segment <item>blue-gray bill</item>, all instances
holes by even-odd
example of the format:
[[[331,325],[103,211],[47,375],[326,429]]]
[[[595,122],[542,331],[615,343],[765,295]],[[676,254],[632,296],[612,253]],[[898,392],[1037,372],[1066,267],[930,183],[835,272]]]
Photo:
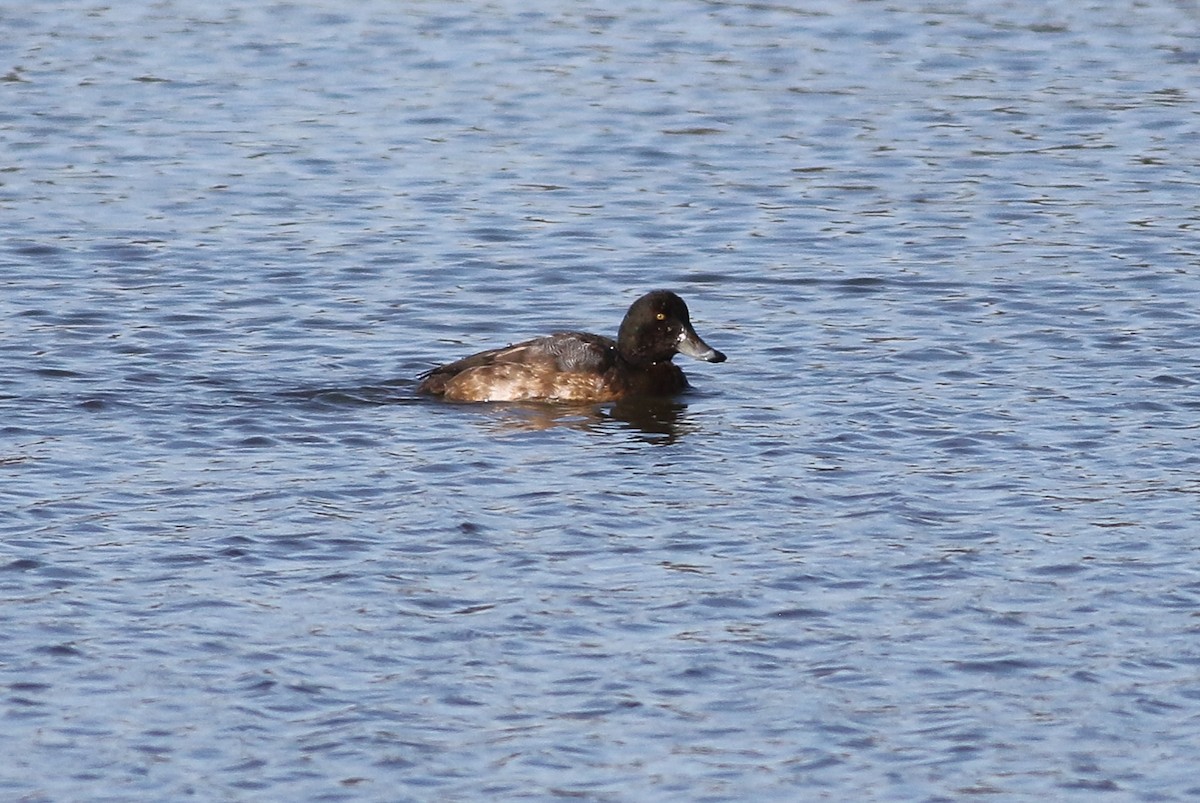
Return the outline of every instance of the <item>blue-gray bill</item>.
[[[687,327],[680,335],[677,345],[678,352],[685,355],[699,360],[716,363],[724,362],[726,358],[725,354],[713,348],[703,341],[691,327]]]

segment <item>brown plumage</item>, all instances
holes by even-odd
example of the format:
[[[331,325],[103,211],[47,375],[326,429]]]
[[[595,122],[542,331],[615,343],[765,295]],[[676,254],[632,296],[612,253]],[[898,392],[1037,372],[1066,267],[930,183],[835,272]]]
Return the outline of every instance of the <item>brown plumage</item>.
[[[678,393],[689,386],[682,370],[671,361],[677,352],[710,362],[723,362],[727,357],[706,344],[693,330],[685,302],[672,292],[660,290],[644,295],[632,304],[621,325],[617,340],[580,332],[561,332],[502,348],[481,352],[423,373],[418,391],[457,401],[520,401],[525,400],[591,402],[613,401],[631,396],[660,396]]]

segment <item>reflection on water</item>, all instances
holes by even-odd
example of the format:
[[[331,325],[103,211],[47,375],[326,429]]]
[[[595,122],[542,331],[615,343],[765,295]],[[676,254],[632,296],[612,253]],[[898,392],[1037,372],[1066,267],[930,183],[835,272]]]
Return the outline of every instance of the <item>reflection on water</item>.
[[[668,445],[697,428],[686,416],[688,392],[677,397],[628,399],[613,403],[479,402],[461,403],[444,400],[416,393],[416,380],[401,379],[375,385],[364,385],[341,388],[327,387],[282,392],[279,397],[300,402],[313,409],[334,411],[349,407],[405,404],[432,406],[436,411],[459,413],[468,420],[486,421],[499,433],[533,432],[561,428],[594,431],[617,427],[637,433],[648,443]],[[270,404],[270,398],[256,398],[242,394],[237,397],[242,404]]]
[[[609,419],[620,422],[645,435],[648,442],[665,445],[673,444],[680,437],[697,431],[698,426],[688,419],[686,414],[688,407],[685,401],[677,399],[658,399],[654,400],[633,400],[618,402],[609,410]]]
[[[555,404],[528,402],[455,405],[466,413],[485,416],[494,424],[497,432],[538,431],[561,427],[589,431],[610,429],[617,425],[639,435],[647,443],[669,445],[695,428],[686,417],[687,403],[681,399],[663,399],[646,398],[625,400],[609,404]],[[431,403],[447,403],[431,399]]]

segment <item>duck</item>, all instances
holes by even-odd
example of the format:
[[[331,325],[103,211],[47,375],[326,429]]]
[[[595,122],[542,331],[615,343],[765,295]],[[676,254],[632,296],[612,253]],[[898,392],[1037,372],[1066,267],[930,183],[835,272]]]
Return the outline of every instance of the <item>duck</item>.
[[[726,355],[707,344],[694,330],[685,301],[670,290],[653,290],[634,301],[621,322],[616,339],[578,331],[565,331],[474,354],[420,373],[418,392],[455,402],[511,402],[526,401],[592,403],[617,401],[633,397],[660,397],[674,395],[690,387],[683,370],[672,362],[677,353],[714,364],[726,361]]]

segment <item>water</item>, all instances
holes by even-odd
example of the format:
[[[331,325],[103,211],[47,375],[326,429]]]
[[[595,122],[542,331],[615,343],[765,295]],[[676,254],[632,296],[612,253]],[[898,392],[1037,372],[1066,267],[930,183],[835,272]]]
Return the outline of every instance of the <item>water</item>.
[[[695,800],[1182,799],[1200,794],[1197,502],[1200,164],[1197,13],[1188,3],[956,4],[519,3],[32,4],[1,10],[0,321],[0,695],[0,795],[9,800]],[[697,391],[672,403],[571,408],[443,405],[413,396],[417,372],[468,352],[565,327],[612,334],[632,298],[659,285],[683,294],[699,332],[731,361],[684,364]]]

